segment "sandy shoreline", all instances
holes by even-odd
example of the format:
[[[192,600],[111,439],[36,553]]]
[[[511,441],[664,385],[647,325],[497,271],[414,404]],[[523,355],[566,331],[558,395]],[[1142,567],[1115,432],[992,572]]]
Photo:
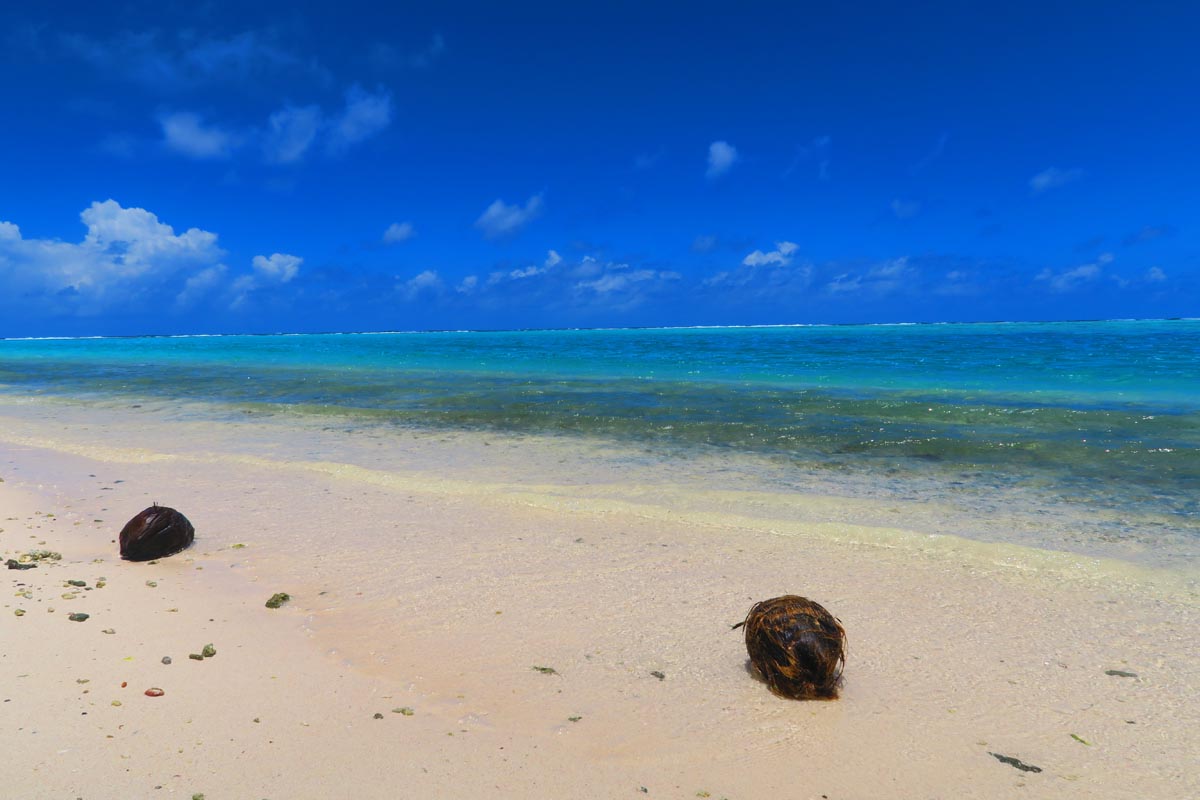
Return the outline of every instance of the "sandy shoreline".
[[[499,480],[546,454],[520,442],[497,443],[486,466],[440,455],[464,445],[430,436],[412,445],[411,463],[382,469],[364,459],[368,449],[410,446],[314,435],[301,446],[268,427],[204,426],[136,412],[80,411],[62,417],[6,404],[0,416],[0,550],[6,559],[36,546],[62,552],[63,560],[7,573],[0,679],[8,790],[21,797],[375,797],[638,797],[796,797],[997,797],[1020,791],[1032,797],[1183,797],[1200,793],[1195,757],[1200,719],[1196,599],[1070,558],[1005,559],[943,544],[920,550],[898,545],[883,526],[854,528],[854,509],[823,509],[829,498],[793,498],[809,517],[781,521],[766,504],[757,514],[684,503],[664,487],[640,491],[612,476],[606,495],[578,490],[580,466],[547,464],[537,485]],[[850,647],[843,700],[825,705],[779,701],[747,673],[741,638],[729,630],[754,600],[792,591],[824,602],[848,627]],[[154,566],[119,562],[112,540],[124,521],[154,500],[178,507],[197,525],[196,547]],[[993,751],[1043,768],[1025,773],[995,760]],[[262,605],[277,590],[296,598],[277,612]],[[202,662],[186,657],[209,641],[219,654]],[[64,601],[69,578],[93,588]],[[92,615],[83,623],[66,620],[77,609]],[[252,459],[231,443],[254,442]]]

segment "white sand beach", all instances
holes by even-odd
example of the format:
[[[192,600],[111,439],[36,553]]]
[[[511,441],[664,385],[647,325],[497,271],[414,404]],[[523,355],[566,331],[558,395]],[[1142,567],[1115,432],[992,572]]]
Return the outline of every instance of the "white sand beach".
[[[1200,620],[1192,575],[910,530],[904,522],[940,512],[917,502],[859,500],[757,487],[743,474],[699,461],[668,462],[569,439],[402,431],[378,436],[271,419],[203,420],[162,407],[125,408],[9,397],[0,406],[0,557],[17,559],[32,548],[62,553],[27,570],[10,570],[0,620],[0,730],[5,746],[5,797],[393,798],[398,797],[624,798],[1180,798],[1200,795]],[[741,632],[731,630],[755,601],[788,592],[818,600],[842,620],[850,641],[842,697],[831,703],[778,699],[749,671]],[[196,525],[195,546],[157,563],[121,562],[114,539],[125,521],[153,502],[178,508]],[[277,591],[293,598],[277,611],[263,605]],[[992,754],[1041,768],[1023,772]],[[216,656],[190,659],[210,642]]]

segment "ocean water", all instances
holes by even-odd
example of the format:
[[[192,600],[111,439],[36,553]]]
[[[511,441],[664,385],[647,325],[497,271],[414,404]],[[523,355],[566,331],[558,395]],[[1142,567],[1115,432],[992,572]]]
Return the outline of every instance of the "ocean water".
[[[327,418],[348,429],[443,429],[607,440],[670,460],[696,456],[758,459],[765,482],[783,491],[813,475],[848,495],[955,501],[968,513],[1004,504],[996,499],[1021,491],[1027,513],[1021,527],[1035,531],[1038,517],[1056,517],[1038,546],[1093,551],[1088,545],[1126,544],[1138,559],[1192,564],[1200,547],[1200,320],[1029,323],[171,337],[0,341],[0,393],[67,397],[86,402],[182,401],[215,417],[252,412],[309,420]],[[994,524],[979,536],[1004,536]]]

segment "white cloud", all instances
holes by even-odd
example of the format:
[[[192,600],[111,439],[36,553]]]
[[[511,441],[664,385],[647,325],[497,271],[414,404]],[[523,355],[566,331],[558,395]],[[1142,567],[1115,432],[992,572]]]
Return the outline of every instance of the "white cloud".
[[[1055,167],[1050,167],[1035,175],[1029,181],[1030,189],[1033,194],[1039,194],[1052,189],[1060,187],[1079,179],[1084,176],[1084,171],[1078,168],[1068,169],[1062,169]]]
[[[309,150],[323,125],[321,109],[315,105],[300,107],[286,107],[272,114],[269,118],[263,142],[264,156],[269,163],[284,164],[298,162]]]
[[[743,259],[742,265],[752,267],[771,265],[785,266],[791,262],[791,256],[798,250],[798,245],[788,241],[776,242],[776,250],[766,253],[760,250],[756,250],[749,254]]]
[[[508,272],[498,271],[494,272],[489,276],[488,285],[492,286],[505,281],[522,280],[544,274],[563,261],[561,257],[555,250],[549,250],[542,266],[532,265],[522,268],[515,269]]]
[[[1044,269],[1034,278],[1039,281],[1045,281],[1054,292],[1065,292],[1072,291],[1090,283],[1100,277],[1103,271],[1103,267],[1113,261],[1113,254],[1105,253],[1099,256],[1095,262],[1086,264],[1070,269],[1059,272],[1055,272],[1048,268]]]
[[[191,112],[175,112],[161,115],[159,121],[163,131],[164,141],[168,148],[191,158],[206,159],[217,159],[228,158],[238,142],[235,135],[215,126],[207,126],[199,115]]]
[[[282,283],[287,283],[294,279],[304,259],[293,255],[279,253],[275,253],[268,257],[260,255],[256,256],[252,259],[252,265],[256,274],[265,279]]]
[[[270,256],[257,255],[252,260],[253,274],[238,276],[231,284],[229,309],[236,310],[245,307],[252,294],[269,287],[287,284],[295,278],[303,261],[300,257],[287,254],[275,253]]]
[[[540,193],[529,198],[524,207],[506,204],[502,199],[495,200],[475,222],[475,227],[482,231],[486,238],[494,239],[512,235],[541,214],[543,207],[543,195]]]
[[[443,287],[443,283],[437,272],[432,270],[425,270],[412,278],[402,283],[397,287],[406,300],[413,300],[423,293],[430,292],[439,292]]]
[[[839,294],[857,292],[862,286],[862,280],[861,276],[848,273],[843,273],[836,276],[826,284],[826,291],[832,294]]]
[[[739,158],[736,148],[725,141],[719,140],[710,143],[708,154],[708,165],[706,173],[707,178],[712,179],[720,176],[729,171]]]
[[[391,244],[399,243],[407,240],[416,235],[415,227],[411,222],[406,221],[399,223],[392,223],[385,231],[382,238],[384,243]]]
[[[594,280],[578,281],[573,288],[578,299],[588,303],[596,303],[615,310],[627,310],[645,302],[651,294],[679,281],[683,277],[679,272],[648,269],[631,270],[626,263],[609,263],[604,265],[602,274]]]
[[[373,95],[356,85],[350,87],[346,94],[346,105],[342,112],[331,121],[328,148],[332,153],[339,153],[356,144],[380,132],[391,123],[391,95],[382,89]]]
[[[11,303],[28,313],[33,308],[49,313],[96,314],[129,304],[188,292],[188,282],[195,278],[191,294],[199,291],[206,270],[223,270],[224,251],[217,245],[217,235],[194,227],[178,234],[149,211],[139,208],[125,208],[113,200],[93,203],[79,215],[88,232],[79,243],[42,239],[24,239],[15,223],[0,222],[0,307]]]
[[[1161,282],[1165,281],[1167,277],[1165,272],[1159,267],[1155,266],[1150,268],[1145,275],[1145,279],[1150,282]]]
[[[391,96],[386,92],[368,93],[356,85],[346,91],[346,106],[337,114],[329,115],[317,105],[285,106],[269,115],[264,128],[244,127],[238,130],[207,123],[198,114],[191,112],[175,112],[160,115],[158,119],[163,131],[165,145],[173,151],[192,158],[205,159],[227,159],[246,142],[260,147],[264,162],[272,164],[291,164],[303,161],[320,142],[328,155],[337,156],[385,129],[391,123]]]
[[[215,289],[223,282],[227,268],[223,263],[204,269],[186,279],[183,289],[176,296],[175,301],[178,306],[183,307],[192,306]]]
[[[474,275],[469,275],[464,278],[456,288],[459,293],[467,294],[471,293],[477,288],[479,279]]]

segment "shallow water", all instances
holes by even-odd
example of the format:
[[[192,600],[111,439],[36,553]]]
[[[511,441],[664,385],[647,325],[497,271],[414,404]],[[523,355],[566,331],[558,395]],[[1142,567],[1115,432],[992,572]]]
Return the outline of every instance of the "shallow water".
[[[1200,320],[1073,323],[367,334],[0,341],[0,389],[14,395],[62,396],[102,404],[148,404],[195,421],[262,418],[379,437],[406,430],[532,435],[611,445],[648,480],[702,463],[714,486],[734,474],[744,486],[774,494],[801,491],[882,501],[897,500],[938,505],[918,529],[1175,566],[1195,564],[1200,527]]]

